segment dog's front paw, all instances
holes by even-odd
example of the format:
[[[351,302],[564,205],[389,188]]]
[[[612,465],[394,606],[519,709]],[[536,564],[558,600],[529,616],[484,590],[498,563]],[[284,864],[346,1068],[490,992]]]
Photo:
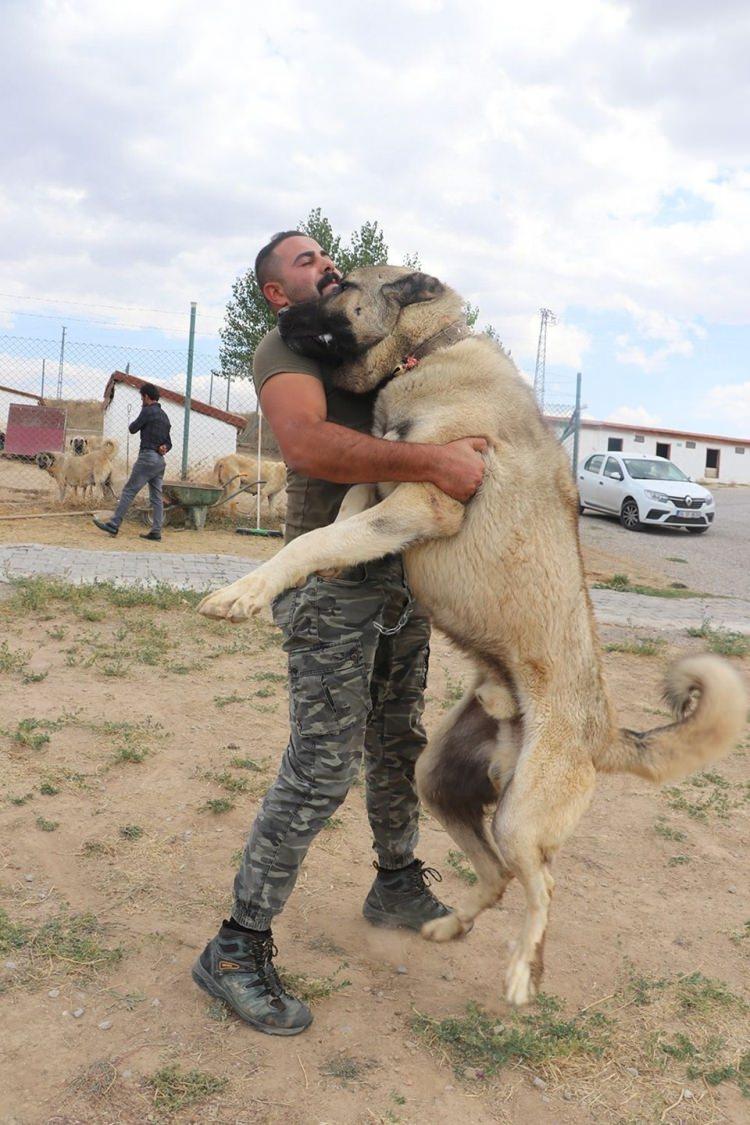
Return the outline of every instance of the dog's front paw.
[[[463,923],[455,912],[422,924],[421,935],[426,941],[445,942],[464,936],[472,927],[472,923]]]
[[[205,616],[220,619],[224,619],[237,623],[248,619],[270,603],[275,594],[263,574],[257,573],[246,577],[205,597],[198,605],[198,612]]]
[[[530,1002],[534,997],[536,993],[531,974],[531,967],[526,959],[515,953],[511,959],[505,978],[506,990],[506,998],[509,1003],[515,1006],[522,1006]]]

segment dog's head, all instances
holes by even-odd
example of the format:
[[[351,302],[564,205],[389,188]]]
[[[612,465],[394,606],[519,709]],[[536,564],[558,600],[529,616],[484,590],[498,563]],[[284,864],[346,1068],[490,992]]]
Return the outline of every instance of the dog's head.
[[[80,456],[88,452],[88,439],[81,437],[74,437],[70,439],[69,445],[73,454]]]
[[[56,454],[51,452],[38,452],[35,457],[35,463],[41,470],[49,472],[54,466],[56,464],[57,458]]]
[[[320,299],[292,306],[279,315],[279,330],[282,337],[293,350],[339,365],[332,379],[337,385],[360,393],[372,389],[383,375],[373,375],[366,386],[353,372],[357,360],[387,338],[398,332],[407,346],[415,346],[424,336],[423,324],[429,324],[430,314],[420,316],[415,307],[429,304],[452,292],[435,277],[405,268],[384,265],[364,267],[353,271],[343,279],[342,283]]]

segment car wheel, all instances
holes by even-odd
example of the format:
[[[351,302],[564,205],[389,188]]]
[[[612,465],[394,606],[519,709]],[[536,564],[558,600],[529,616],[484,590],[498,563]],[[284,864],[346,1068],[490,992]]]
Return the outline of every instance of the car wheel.
[[[622,526],[628,530],[637,531],[642,529],[642,525],[640,521],[638,506],[632,498],[627,498],[622,505],[620,513],[620,521]]]
[[[701,534],[705,533],[709,530],[709,526],[702,526],[698,527],[689,527],[685,529],[692,534]]]

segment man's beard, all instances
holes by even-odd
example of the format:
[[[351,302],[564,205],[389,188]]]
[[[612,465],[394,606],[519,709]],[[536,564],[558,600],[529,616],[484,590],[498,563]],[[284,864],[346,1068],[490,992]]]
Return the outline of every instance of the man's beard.
[[[337,285],[342,281],[342,276],[335,270],[329,270],[320,278],[316,286],[318,293],[322,296],[324,289],[332,282]]]

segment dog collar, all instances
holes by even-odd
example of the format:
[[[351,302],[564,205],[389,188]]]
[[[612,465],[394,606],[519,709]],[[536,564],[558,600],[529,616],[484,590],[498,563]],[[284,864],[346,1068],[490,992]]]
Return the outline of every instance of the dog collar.
[[[463,318],[444,327],[438,332],[424,341],[407,356],[393,370],[388,378],[390,379],[417,366],[419,361],[440,348],[450,346],[471,335],[471,330]]]

